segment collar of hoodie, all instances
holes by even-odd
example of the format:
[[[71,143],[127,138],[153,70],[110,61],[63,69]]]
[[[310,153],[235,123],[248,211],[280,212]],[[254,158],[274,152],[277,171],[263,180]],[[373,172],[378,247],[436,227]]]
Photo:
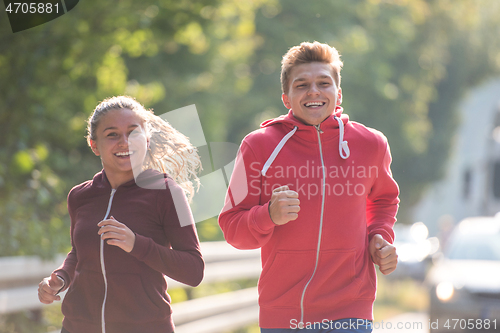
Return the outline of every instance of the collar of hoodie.
[[[264,165],[262,171],[262,175],[265,176],[267,171],[279,153],[285,146],[288,140],[294,135],[300,135],[301,138],[306,140],[316,142],[318,137],[317,131],[320,130],[322,141],[326,141],[337,137],[339,144],[338,153],[342,159],[346,159],[350,156],[350,152],[348,142],[344,140],[345,126],[349,120],[348,116],[342,113],[343,109],[338,105],[337,108],[333,114],[317,126],[307,125],[302,123],[293,116],[292,110],[290,110],[288,114],[265,122],[261,124],[261,128],[263,128],[277,124],[282,124],[289,129],[288,133],[284,136],[275,148]]]
[[[304,140],[313,142],[317,142],[317,135],[315,126],[305,124],[295,118],[291,109],[288,114],[280,116],[276,118],[265,121],[259,126],[262,128],[278,125],[279,124],[287,129],[287,132],[291,131],[295,127],[297,127],[296,135],[298,135]],[[340,119],[345,127],[349,120],[349,116],[347,114],[343,114],[343,109],[338,105],[335,112],[324,120],[319,126],[322,132],[321,138],[325,141],[334,139],[339,136],[339,122],[336,118]]]
[[[165,178],[169,177],[169,176],[152,169],[148,169],[141,172],[137,177],[131,180],[120,185],[118,188],[132,188],[136,186],[148,189],[165,189]],[[92,181],[92,186],[94,187],[106,189],[106,191],[111,190],[111,184],[110,184],[104,169],[102,169],[99,173],[95,174]]]

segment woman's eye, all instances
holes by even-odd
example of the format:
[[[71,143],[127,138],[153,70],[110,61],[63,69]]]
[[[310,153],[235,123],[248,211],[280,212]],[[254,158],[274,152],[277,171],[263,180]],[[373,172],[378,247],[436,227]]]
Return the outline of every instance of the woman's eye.
[[[131,131],[128,135],[134,137],[135,137],[142,134],[142,131],[138,130],[133,130],[135,131]]]

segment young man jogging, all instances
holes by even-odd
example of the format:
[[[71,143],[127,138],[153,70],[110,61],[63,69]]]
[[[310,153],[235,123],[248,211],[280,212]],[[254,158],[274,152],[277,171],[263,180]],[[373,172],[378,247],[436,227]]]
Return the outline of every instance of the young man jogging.
[[[391,157],[387,140],[382,133],[350,120],[341,107],[340,71],[342,63],[336,49],[325,44],[316,42],[301,44],[290,49],[283,58],[281,77],[284,104],[289,114],[264,122],[259,129],[246,136],[242,142],[230,183],[224,208],[219,217],[219,223],[228,242],[238,249],[261,248],[262,270],[258,285],[260,312],[259,325],[263,333],[278,332],[370,332],[376,285],[375,263],[383,274],[389,274],[396,268],[397,258],[392,227],[396,220],[399,190],[390,170]]]

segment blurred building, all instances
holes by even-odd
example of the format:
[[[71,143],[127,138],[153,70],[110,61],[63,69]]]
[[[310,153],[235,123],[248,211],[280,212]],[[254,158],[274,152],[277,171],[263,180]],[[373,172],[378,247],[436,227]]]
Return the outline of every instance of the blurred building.
[[[500,211],[500,79],[496,79],[470,90],[459,105],[460,123],[455,135],[447,164],[445,177],[440,181],[430,186],[420,203],[415,206],[413,213],[414,221],[422,221],[427,225],[430,234],[441,236],[444,243],[450,227],[466,217],[475,216],[493,215]]]

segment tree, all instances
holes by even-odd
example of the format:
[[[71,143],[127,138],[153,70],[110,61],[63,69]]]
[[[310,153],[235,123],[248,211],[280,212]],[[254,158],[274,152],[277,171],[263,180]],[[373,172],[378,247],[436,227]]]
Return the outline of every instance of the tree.
[[[92,177],[100,168],[99,159],[93,156],[85,141],[85,121],[99,101],[112,95],[130,94],[159,114],[191,104],[196,104],[208,142],[223,141],[237,143],[262,121],[286,112],[280,100],[279,72],[281,56],[292,46],[307,40],[331,43],[340,50],[345,64],[342,74],[343,106],[352,119],[383,131],[391,143],[394,175],[401,187],[401,206],[400,221],[408,222],[411,205],[417,201],[428,184],[440,178],[457,122],[456,107],[468,88],[500,72],[500,3],[496,0],[352,0],[348,1],[250,0],[189,0],[99,1],[85,0],[63,17],[32,29],[12,34],[6,19],[0,21],[0,251],[3,256],[37,254],[47,257],[69,248],[69,219],[66,209],[66,195],[72,186]],[[220,231],[214,219],[198,226],[201,235],[220,238]],[[10,322],[23,321],[12,316]]]
[[[68,218],[65,199],[67,193],[72,186],[89,178],[100,169],[99,159],[93,156],[85,141],[85,121],[99,101],[112,95],[130,94],[159,114],[194,103],[198,106],[206,132],[212,141],[224,139],[225,120],[221,116],[226,110],[220,95],[239,93],[244,86],[231,71],[245,61],[257,45],[253,32],[253,13],[264,1],[242,2],[213,0],[193,1],[126,1],[115,2],[89,1],[81,3],[68,14],[46,24],[13,35],[4,20],[0,35],[0,128],[2,134],[0,138],[0,212],[2,219],[0,226],[0,250],[2,255],[29,254],[51,255],[68,248]]]
[[[306,2],[295,0],[266,3],[256,17],[256,34],[261,36],[264,42],[248,65],[251,79],[254,83],[244,104],[234,99],[234,107],[238,106],[238,112],[232,115],[229,141],[237,141],[254,128],[259,121],[286,112],[279,98],[281,93],[279,83],[280,57],[291,47],[303,41],[317,41],[329,43],[339,49],[344,63],[342,74],[343,107],[352,119],[380,130],[388,137],[393,155],[393,173],[401,188],[401,207],[398,220],[411,223],[411,206],[418,201],[427,185],[442,177],[457,119],[457,105],[467,89],[481,81],[498,74],[500,69],[499,45],[500,25],[500,5],[497,1],[481,0],[476,1],[422,0],[400,1],[363,0],[330,2],[326,1]],[[247,119],[257,119],[253,124]]]
[[[47,257],[68,247],[68,221],[65,198],[71,186],[89,178],[100,169],[99,161],[85,144],[85,120],[100,100],[111,95],[130,94],[159,114],[191,104],[196,104],[208,142],[225,141],[237,143],[263,120],[286,112],[280,100],[279,70],[281,57],[288,48],[305,40],[331,43],[340,50],[345,64],[342,74],[343,106],[352,119],[383,131],[388,137],[394,158],[393,172],[401,187],[402,208],[399,220],[408,221],[409,206],[417,201],[426,185],[440,177],[457,120],[455,111],[458,102],[468,87],[499,72],[499,32],[500,4],[494,0],[409,0],[401,1],[363,0],[341,1],[258,0],[250,1],[226,0],[140,1],[99,2],[89,0],[78,4],[71,12],[49,23],[15,34],[11,33],[6,20],[0,22],[0,181],[0,251],[5,255],[38,253]],[[213,231],[216,226],[213,220],[209,228]]]

